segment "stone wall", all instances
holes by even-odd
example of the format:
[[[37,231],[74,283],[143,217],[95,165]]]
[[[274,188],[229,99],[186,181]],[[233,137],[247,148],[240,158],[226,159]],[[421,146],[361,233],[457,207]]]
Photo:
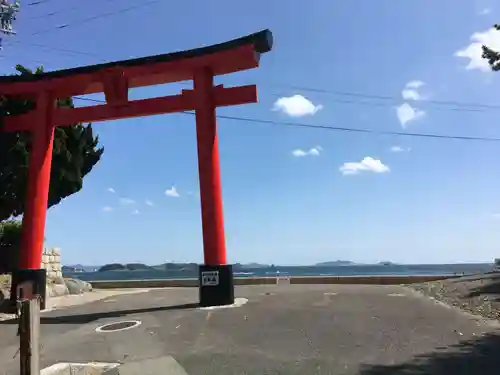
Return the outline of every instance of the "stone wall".
[[[42,263],[41,267],[47,270],[47,277],[51,279],[55,278],[62,277],[62,269],[60,253],[60,248],[53,248],[51,249],[45,249],[42,258]]]

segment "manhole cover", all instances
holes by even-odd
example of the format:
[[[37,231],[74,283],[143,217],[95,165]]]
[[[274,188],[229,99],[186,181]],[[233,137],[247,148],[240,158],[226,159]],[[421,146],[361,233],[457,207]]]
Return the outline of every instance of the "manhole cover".
[[[142,323],[140,321],[132,320],[133,321],[128,321],[116,322],[103,325],[96,328],[96,332],[112,332],[121,331],[133,328],[138,326]]]

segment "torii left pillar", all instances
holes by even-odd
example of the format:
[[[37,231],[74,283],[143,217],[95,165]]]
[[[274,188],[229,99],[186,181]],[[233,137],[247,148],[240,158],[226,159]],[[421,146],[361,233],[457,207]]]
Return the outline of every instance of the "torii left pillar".
[[[14,270],[12,274],[13,278],[11,285],[15,286],[25,282],[31,282],[33,295],[40,295],[41,310],[45,309],[46,291],[46,270],[41,268],[44,239],[44,235],[50,180],[54,132],[53,113],[55,106],[55,99],[50,92],[41,92],[36,99],[36,115],[38,123],[31,132],[31,146],[28,175],[28,183],[25,202],[25,211],[23,217],[19,269]],[[17,296],[18,290],[14,286],[11,290],[11,302],[16,302],[19,296]]]

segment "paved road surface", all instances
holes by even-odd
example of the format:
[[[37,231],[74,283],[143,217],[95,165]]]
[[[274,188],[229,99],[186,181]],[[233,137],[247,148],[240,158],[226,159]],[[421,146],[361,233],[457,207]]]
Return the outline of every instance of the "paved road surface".
[[[500,367],[500,330],[497,325],[465,315],[457,310],[445,307],[401,287],[345,285],[278,285],[241,287],[237,288],[237,296],[249,300],[244,306],[229,309],[205,310],[196,308],[197,289],[180,289],[156,290],[143,294],[117,296],[88,304],[43,314],[42,366],[48,366],[59,361],[80,362],[94,361],[117,362],[129,362],[168,355],[173,357],[189,375],[286,374],[358,374],[363,375],[422,374],[495,374]],[[17,349],[16,324],[0,321],[0,374],[18,374],[18,358],[13,359]],[[95,328],[103,324],[127,319],[141,320],[142,324],[129,330],[111,333],[96,333]]]

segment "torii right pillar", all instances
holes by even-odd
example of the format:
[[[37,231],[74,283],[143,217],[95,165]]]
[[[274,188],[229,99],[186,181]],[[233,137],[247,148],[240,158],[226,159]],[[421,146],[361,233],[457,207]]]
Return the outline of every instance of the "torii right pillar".
[[[232,265],[227,264],[224,227],[222,190],[217,130],[215,97],[212,71],[207,68],[194,73],[194,92],[196,96],[196,125],[199,175],[204,255],[204,264],[199,266],[199,294],[200,306],[208,306],[229,305],[234,303],[234,281],[232,269]]]

